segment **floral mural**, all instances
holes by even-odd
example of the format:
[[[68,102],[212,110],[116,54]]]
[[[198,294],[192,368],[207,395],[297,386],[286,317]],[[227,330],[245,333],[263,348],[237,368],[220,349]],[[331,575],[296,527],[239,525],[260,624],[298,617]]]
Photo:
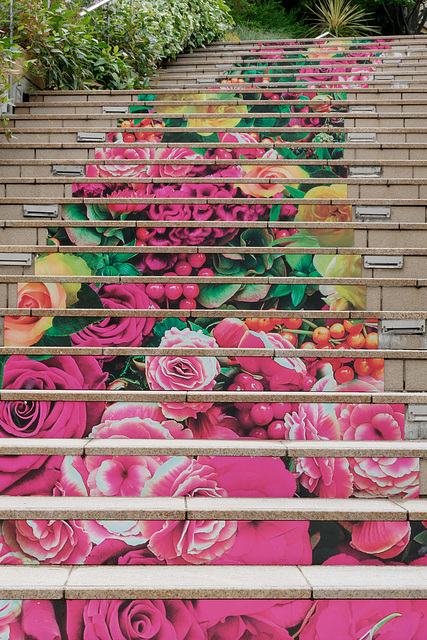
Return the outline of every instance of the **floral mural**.
[[[60,640],[132,640],[142,638],[150,640],[255,640],[265,636],[274,640],[329,640],[332,626],[338,637],[364,640],[372,636],[379,640],[424,640],[427,629],[427,600],[330,600],[324,601],[292,600],[75,600],[67,601],[23,600],[3,600],[0,605],[0,632],[10,639]],[[34,628],[34,619],[43,623]]]
[[[74,253],[46,253],[36,256],[35,276],[58,276],[58,281],[18,284],[18,308],[105,310],[105,316],[6,316],[5,345],[11,347],[68,347],[67,355],[14,355],[2,357],[2,388],[9,390],[153,391],[163,394],[160,401],[0,401],[0,438],[178,439],[364,441],[404,439],[404,404],[360,404],[345,402],[263,402],[261,392],[380,392],[384,390],[384,359],[371,356],[378,345],[378,319],[337,319],[333,311],[366,311],[365,285],[323,282],[327,278],[361,278],[361,255],[334,251],[354,247],[354,231],[338,225],[351,221],[343,147],[348,87],[369,84],[387,46],[336,43],[301,53],[281,45],[255,50],[203,92],[143,93],[108,139],[109,147],[95,149],[95,162],[87,166],[86,177],[73,185],[73,203],[62,206],[62,219],[71,223],[95,222],[97,226],[50,227],[49,244],[80,249]],[[0,564],[161,565],[421,565],[426,563],[426,522],[388,521],[7,520],[0,523]],[[419,459],[311,457],[286,458],[148,455],[37,455],[0,455],[0,494],[33,496],[178,497],[418,498],[419,492]],[[0,638],[15,640],[150,640],[330,640],[331,627],[339,640],[424,640],[427,633],[427,601],[289,600],[91,600],[79,601],[5,600],[0,602]],[[270,350],[264,355],[219,355],[222,348]],[[316,357],[294,354],[293,348],[329,350]],[[203,393],[199,399],[172,397],[176,391]],[[94,355],[72,355],[77,347],[97,349]],[[233,401],[214,401],[221,391],[233,392]],[[107,350],[111,347],[136,349],[124,356]],[[82,282],[61,282],[61,276],[81,276]],[[342,349],[357,350],[357,357],[339,356]],[[311,311],[330,311],[328,318],[312,317]],[[255,395],[252,402],[238,400],[242,393]],[[136,351],[141,347],[152,349],[148,355]],[[286,311],[301,311],[299,319]]]

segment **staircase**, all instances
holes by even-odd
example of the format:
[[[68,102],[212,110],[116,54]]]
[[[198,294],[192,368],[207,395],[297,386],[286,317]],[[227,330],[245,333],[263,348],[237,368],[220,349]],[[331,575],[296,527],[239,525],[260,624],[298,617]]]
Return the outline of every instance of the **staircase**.
[[[427,346],[425,323],[427,304],[427,37],[423,36],[375,40],[217,43],[178,58],[159,71],[148,89],[133,91],[41,91],[16,106],[10,122],[14,138],[0,142],[2,377],[0,396],[0,596],[0,635],[6,639],[69,640],[290,640],[424,640],[427,636]]]

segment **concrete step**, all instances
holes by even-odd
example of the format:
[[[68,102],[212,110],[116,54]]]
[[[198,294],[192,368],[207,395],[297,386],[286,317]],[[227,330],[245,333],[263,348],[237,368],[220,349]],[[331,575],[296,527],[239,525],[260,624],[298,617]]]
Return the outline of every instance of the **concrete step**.
[[[329,125],[316,127],[305,127],[304,131],[307,136],[311,134],[318,135],[324,133],[336,136],[334,142],[356,141],[360,144],[383,143],[412,143],[417,144],[427,142],[427,128],[412,126],[403,127],[379,126],[364,126],[357,127],[349,126],[334,128]],[[30,143],[40,142],[71,143],[77,144],[78,140],[78,133],[116,134],[120,136],[127,133],[134,135],[134,127],[100,126],[87,127],[87,122],[77,121],[68,121],[67,126],[61,126],[51,126],[47,120],[44,127],[22,126],[12,130],[13,135],[19,142]],[[156,136],[160,138],[166,133],[182,134],[199,133],[202,138],[196,142],[203,142],[203,137],[215,133],[247,133],[248,127],[232,127],[220,125],[203,127],[168,127],[166,132],[164,127],[144,127],[143,134]],[[270,127],[267,132],[271,135],[280,135],[280,142],[295,142],[295,131],[286,127]],[[265,133],[262,127],[251,128],[252,133]],[[5,133],[0,134],[0,140],[5,140]],[[117,141],[122,141],[122,137],[118,137]],[[346,138],[346,133],[351,135]],[[104,142],[102,139],[98,145]]]
[[[107,176],[110,171],[117,171],[117,162],[126,171],[128,179],[133,175],[141,177],[141,173],[154,172],[149,167],[160,167],[159,172],[173,174],[175,167],[191,167],[184,170],[188,178],[191,173],[198,177],[198,169],[194,170],[193,167],[229,167],[241,165],[259,167],[289,166],[301,166],[301,159],[274,159],[267,157],[256,159],[237,159],[197,158],[178,160],[166,158],[162,159],[143,159],[136,154],[126,151],[122,153],[112,152],[108,148],[95,150],[96,159],[90,160],[80,157],[73,159],[52,158],[48,159],[14,159],[0,160],[0,177],[47,177],[61,174],[65,177],[74,173],[77,176],[91,175],[92,172]],[[397,160],[370,158],[361,160],[355,159],[347,160],[344,156],[341,160],[323,159],[308,159],[303,161],[305,166],[324,168],[329,167],[334,171],[340,171],[342,175],[348,172],[350,177],[356,174],[365,174],[367,178],[374,174],[378,177],[387,178],[420,178],[427,177],[427,160]],[[136,156],[129,160],[129,155]]]
[[[427,499],[406,500],[349,498],[350,499],[294,498],[258,498],[242,497],[238,498],[204,497],[116,497],[112,500],[106,496],[0,496],[0,521],[11,520],[99,520],[114,521],[153,520],[180,521],[184,520],[265,521],[285,520],[290,521],[336,521],[369,522],[375,521],[392,522],[419,521],[427,519]]]
[[[212,566],[208,567],[146,566],[142,572],[139,567],[125,566],[116,567],[108,566],[65,567],[49,566],[4,566],[0,575],[0,596],[4,598],[53,600],[114,599],[218,599],[267,599],[318,600],[341,599],[360,600],[405,599],[422,600],[427,598],[426,568],[422,566],[401,567],[389,566],[354,566],[284,567],[266,566],[262,567],[240,566],[237,572],[234,567]]]

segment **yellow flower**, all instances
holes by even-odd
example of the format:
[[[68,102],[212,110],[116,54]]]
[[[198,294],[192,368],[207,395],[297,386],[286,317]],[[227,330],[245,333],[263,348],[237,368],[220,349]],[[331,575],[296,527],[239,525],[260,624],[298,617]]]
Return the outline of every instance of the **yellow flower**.
[[[242,166],[244,178],[273,179],[282,179],[284,183],[269,183],[237,184],[233,186],[240,187],[241,191],[246,194],[255,197],[270,197],[278,193],[285,192],[287,185],[285,180],[293,179],[302,180],[310,175],[307,172],[296,165],[283,166],[246,165]],[[296,188],[298,185],[292,185]]]
[[[224,114],[224,118],[199,118],[195,117],[188,120],[187,125],[189,127],[201,128],[208,127],[214,128],[227,127],[236,127],[242,119],[234,114],[244,114],[248,113],[247,107],[244,105],[198,105],[188,106],[186,109],[186,113],[200,114]],[[213,132],[208,132],[198,131],[199,135],[211,135]]]
[[[316,255],[313,260],[314,267],[320,274],[326,278],[361,278],[361,255]],[[364,310],[366,307],[366,287],[363,285],[321,285],[319,288],[320,292],[325,296],[324,301],[334,310],[342,310],[351,309]]]

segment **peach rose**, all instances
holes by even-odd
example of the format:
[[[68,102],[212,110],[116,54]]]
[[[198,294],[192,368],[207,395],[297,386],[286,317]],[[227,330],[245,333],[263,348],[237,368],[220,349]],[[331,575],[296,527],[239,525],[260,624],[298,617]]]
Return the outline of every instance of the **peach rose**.
[[[18,308],[46,309],[55,308],[66,308],[78,301],[77,294],[81,286],[79,283],[18,283]],[[5,346],[30,346],[38,342],[46,331],[52,326],[53,317],[5,316]],[[35,263],[35,275],[91,275],[90,269],[87,264],[82,258],[69,254],[47,254],[37,259]]]
[[[244,105],[215,105],[204,106],[200,106],[194,106],[186,108],[186,113],[203,114],[224,114],[224,118],[197,118],[196,114],[194,118],[189,118],[187,122],[187,127],[194,127],[199,128],[210,127],[214,128],[225,127],[235,127],[241,122],[241,117],[234,115],[237,114],[247,114],[247,107]],[[201,135],[210,136],[211,132],[202,130],[198,132]]]
[[[300,167],[295,165],[271,166],[260,165],[258,166],[249,165],[247,166],[242,166],[243,173],[243,177],[247,178],[262,179],[282,179],[284,183],[246,184],[238,184],[233,186],[240,188],[243,193],[255,197],[271,197],[279,193],[285,192],[287,186],[286,181],[290,179],[302,180],[310,175]],[[262,157],[275,159],[279,157],[275,151],[267,153]]]
[[[334,45],[322,46],[321,42],[319,47],[311,47],[307,49],[308,58],[313,59],[332,58],[337,54],[344,51],[349,48],[349,45],[344,45],[341,41],[337,41]]]

